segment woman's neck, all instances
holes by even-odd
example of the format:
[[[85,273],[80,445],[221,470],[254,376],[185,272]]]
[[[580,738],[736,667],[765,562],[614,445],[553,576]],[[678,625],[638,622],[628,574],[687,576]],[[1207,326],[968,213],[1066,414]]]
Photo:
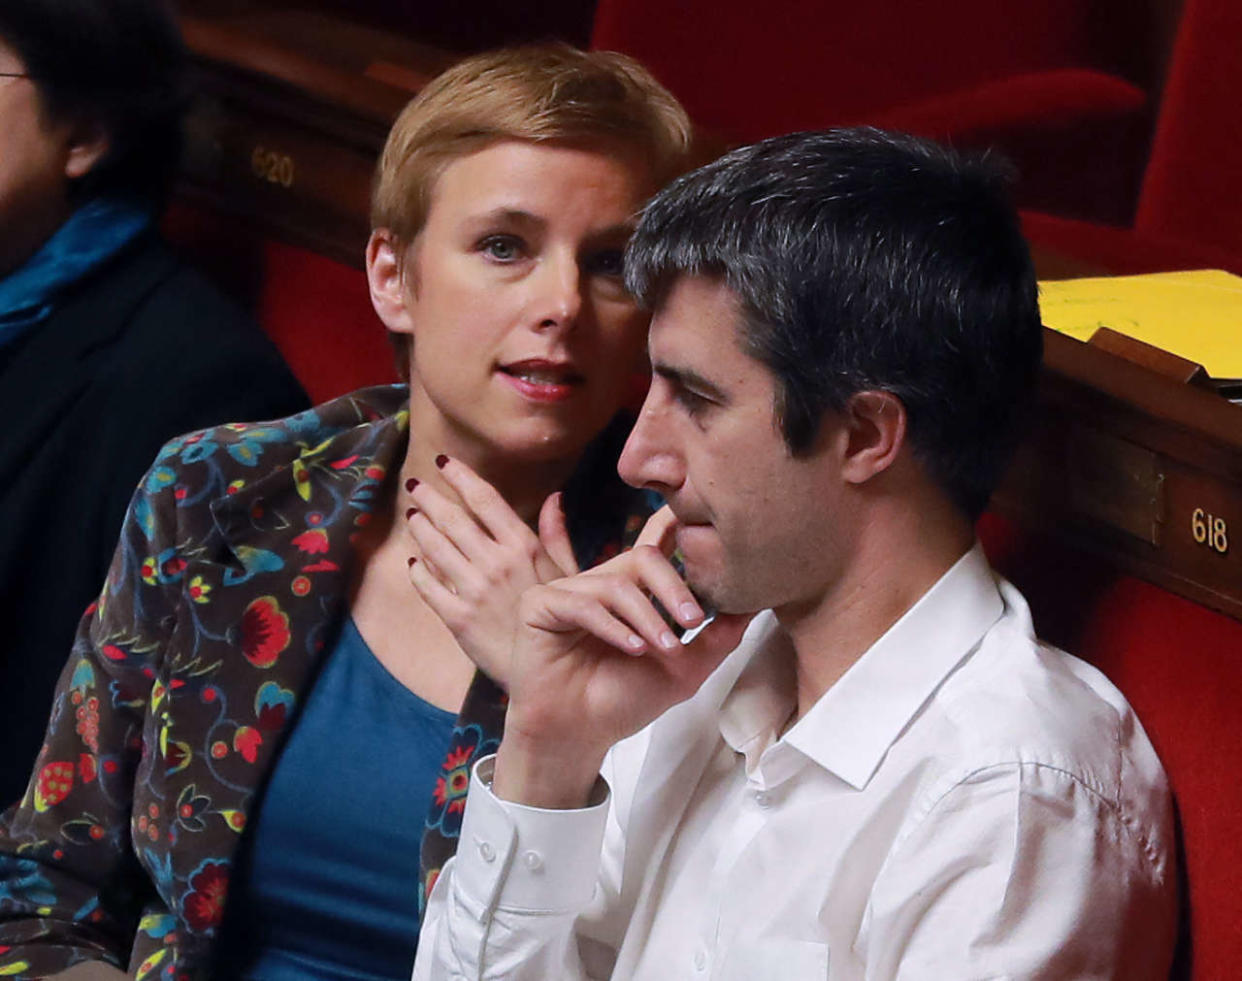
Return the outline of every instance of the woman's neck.
[[[436,413],[423,413],[412,407],[407,450],[402,464],[394,514],[403,519],[407,503],[404,489],[411,478],[428,483],[454,501],[459,497],[445,480],[436,462],[442,454],[464,463],[495,488],[519,517],[533,528],[543,503],[549,495],[562,488],[568,480],[582,455],[581,451],[561,458],[541,459],[531,453],[530,457],[504,453],[471,433],[452,427]]]

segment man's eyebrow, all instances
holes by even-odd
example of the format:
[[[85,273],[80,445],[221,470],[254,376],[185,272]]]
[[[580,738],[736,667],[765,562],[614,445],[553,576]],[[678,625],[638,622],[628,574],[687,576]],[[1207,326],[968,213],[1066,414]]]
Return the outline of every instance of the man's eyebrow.
[[[729,396],[715,384],[693,369],[665,364],[655,364],[652,369],[653,373],[676,386],[706,397],[721,404],[726,404],[729,400]]]

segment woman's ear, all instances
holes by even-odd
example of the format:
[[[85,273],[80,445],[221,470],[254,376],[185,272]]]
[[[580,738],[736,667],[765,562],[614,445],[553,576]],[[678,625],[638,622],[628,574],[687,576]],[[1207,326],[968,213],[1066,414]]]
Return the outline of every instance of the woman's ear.
[[[372,305],[380,319],[391,332],[406,334],[413,334],[413,318],[407,294],[405,276],[405,263],[401,245],[388,229],[380,228],[372,232],[366,248],[366,268]]]
[[[904,405],[898,397],[888,392],[875,390],[856,392],[848,401],[844,411],[846,437],[842,468],[843,477],[851,483],[860,484],[891,467],[905,444],[908,418]]]
[[[67,153],[65,159],[65,174],[71,181],[86,177],[107,154],[111,147],[111,141],[106,129],[101,124],[93,122],[83,122],[73,126],[68,135]]]

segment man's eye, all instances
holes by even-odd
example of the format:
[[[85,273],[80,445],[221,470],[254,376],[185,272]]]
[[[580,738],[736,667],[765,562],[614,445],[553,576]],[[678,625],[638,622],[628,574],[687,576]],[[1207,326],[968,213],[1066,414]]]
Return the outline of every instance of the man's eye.
[[[690,417],[696,418],[702,415],[712,404],[709,399],[697,393],[685,388],[677,388],[675,395],[676,401]]]
[[[620,278],[623,273],[623,251],[619,249],[609,249],[597,252],[588,257],[586,264],[587,270],[590,274]]]
[[[491,259],[501,262],[512,262],[520,257],[522,250],[521,241],[511,236],[491,236],[480,242],[480,250]]]

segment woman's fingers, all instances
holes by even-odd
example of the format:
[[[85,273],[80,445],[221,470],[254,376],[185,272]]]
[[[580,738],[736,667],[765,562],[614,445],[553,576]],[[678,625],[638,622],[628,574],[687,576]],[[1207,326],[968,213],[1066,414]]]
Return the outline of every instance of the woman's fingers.
[[[563,494],[558,492],[548,496],[541,509],[538,522],[539,538],[544,550],[556,567],[556,571],[540,569],[542,581],[575,574],[579,570],[569,534],[563,507]],[[554,574],[542,575],[545,570]]]
[[[491,537],[463,507],[450,500],[434,488],[426,484],[420,484],[410,495],[416,506],[406,511],[407,523],[412,532],[417,525],[414,519],[420,515],[433,526],[448,544],[468,559],[485,553],[493,543]]]
[[[436,615],[452,629],[454,623],[459,622],[465,613],[465,606],[452,589],[443,582],[435,569],[424,559],[410,558],[409,563],[409,579],[416,590]]]
[[[473,595],[480,592],[480,583],[485,579],[485,571],[467,557],[455,542],[460,539],[447,534],[423,512],[417,512],[407,517],[407,529],[416,546],[417,554],[422,564],[431,566],[430,572],[448,589],[459,595]]]
[[[499,492],[489,483],[478,475],[465,463],[454,458],[447,458],[440,471],[447,484],[457,493],[467,512],[485,533],[497,542],[529,547],[534,535]]]

